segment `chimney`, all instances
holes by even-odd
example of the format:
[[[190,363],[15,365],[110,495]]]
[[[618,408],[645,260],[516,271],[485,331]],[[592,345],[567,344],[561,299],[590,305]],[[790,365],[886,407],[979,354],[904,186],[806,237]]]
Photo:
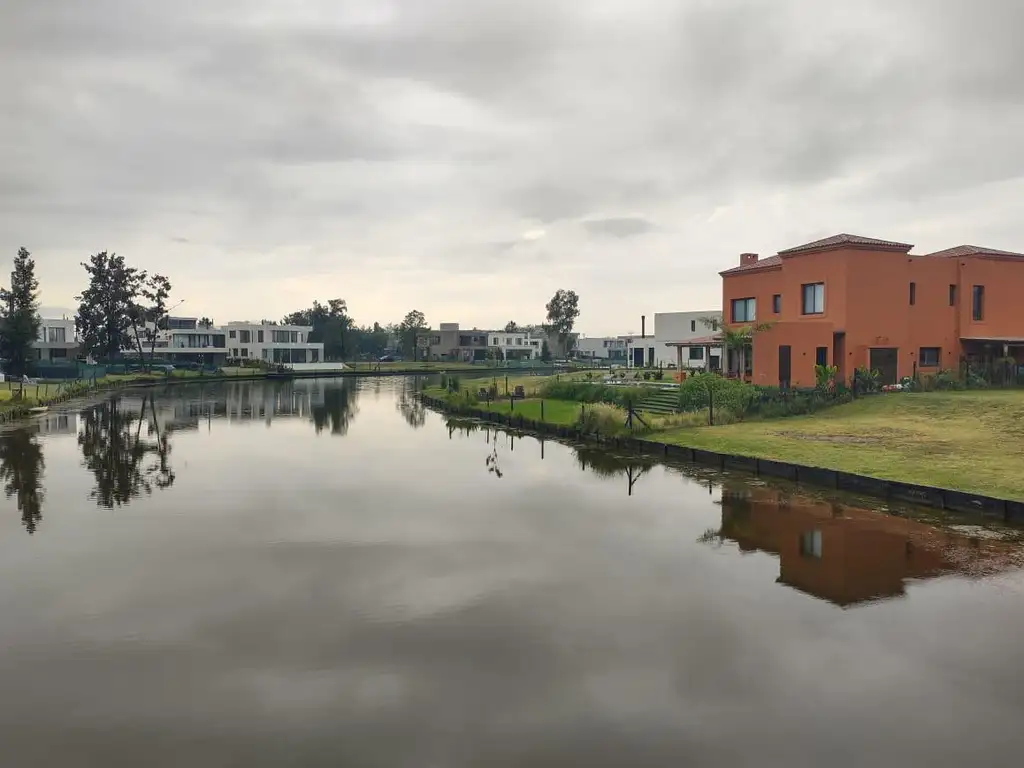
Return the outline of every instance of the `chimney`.
[[[744,266],[757,263],[759,258],[757,253],[740,253],[740,265]]]
[[[641,339],[646,338],[645,333],[645,322],[646,318],[643,314],[641,317]]]

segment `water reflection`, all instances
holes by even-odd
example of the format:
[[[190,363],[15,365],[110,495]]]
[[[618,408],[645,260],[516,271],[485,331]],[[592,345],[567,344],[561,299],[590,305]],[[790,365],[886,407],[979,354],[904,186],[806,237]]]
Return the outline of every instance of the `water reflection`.
[[[603,477],[613,477],[624,475],[627,480],[627,495],[632,496],[636,482],[654,466],[654,461],[640,457],[624,457],[615,455],[600,449],[581,447],[577,447],[572,450],[580,467],[583,471],[589,470]]]
[[[4,490],[7,498],[16,498],[23,524],[29,534],[34,533],[42,517],[42,506],[44,495],[41,483],[44,467],[43,451],[37,439],[35,431],[25,428],[0,433],[0,479],[4,484]]]
[[[990,575],[1021,565],[1017,560],[1019,549],[1011,542],[978,538],[907,517],[793,495],[776,489],[734,485],[723,488],[721,502],[721,528],[708,532],[698,540],[707,543],[734,542],[743,552],[760,551],[779,556],[779,583],[844,607],[904,596],[908,582],[955,573],[971,576]]]
[[[414,386],[420,380],[416,379],[412,386],[405,386],[400,392],[396,400],[396,408],[403,416],[406,422],[414,429],[418,429],[424,426],[426,422],[426,408],[421,400],[416,397]]]
[[[171,431],[162,425],[152,395],[141,397],[127,396],[108,400],[83,410],[80,414],[82,426],[77,438],[86,468],[94,475],[95,487],[91,494],[100,506],[109,507],[125,505],[138,495],[172,487],[176,478],[170,462],[171,448],[170,437]]]
[[[351,422],[357,412],[356,406],[357,390],[354,382],[343,380],[336,385],[316,390],[318,397],[312,404],[311,417],[317,435],[329,427],[331,435],[342,436],[347,433]]]

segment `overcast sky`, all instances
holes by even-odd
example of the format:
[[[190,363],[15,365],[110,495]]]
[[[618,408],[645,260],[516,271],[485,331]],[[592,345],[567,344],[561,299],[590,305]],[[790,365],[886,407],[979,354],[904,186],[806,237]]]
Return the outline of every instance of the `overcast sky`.
[[[0,275],[21,244],[34,252],[47,306],[71,306],[84,281],[79,262],[98,249],[116,251],[138,266],[168,274],[183,311],[217,320],[276,318],[317,298],[343,297],[359,323],[398,321],[412,307],[423,310],[431,324],[452,320],[480,327],[539,321],[556,288],[573,288],[581,297],[580,331],[592,334],[638,331],[640,314],[720,306],[720,270],[736,265],[740,251],[769,252],[842,231],[915,243],[918,253],[964,243],[1024,250],[1024,3],[1008,0],[451,0],[0,0]]]

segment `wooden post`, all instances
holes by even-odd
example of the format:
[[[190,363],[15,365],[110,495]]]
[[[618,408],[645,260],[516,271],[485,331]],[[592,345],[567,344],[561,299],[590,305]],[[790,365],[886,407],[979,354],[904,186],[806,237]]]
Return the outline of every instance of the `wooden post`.
[[[540,418],[542,422],[546,419],[544,413],[545,411],[543,398],[540,403]]]
[[[709,426],[714,426],[714,408],[713,391],[713,387],[709,385],[708,387],[709,401]]]

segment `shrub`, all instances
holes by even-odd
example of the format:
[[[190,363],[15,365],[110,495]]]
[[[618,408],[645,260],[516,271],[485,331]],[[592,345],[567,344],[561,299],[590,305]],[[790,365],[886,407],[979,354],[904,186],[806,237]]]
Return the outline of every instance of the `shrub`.
[[[629,433],[630,429],[625,426],[627,412],[623,409],[613,405],[602,403],[598,403],[585,408],[577,419],[577,426],[584,435],[598,434],[604,436],[610,436]],[[649,431],[638,419],[634,419],[633,434]]]

